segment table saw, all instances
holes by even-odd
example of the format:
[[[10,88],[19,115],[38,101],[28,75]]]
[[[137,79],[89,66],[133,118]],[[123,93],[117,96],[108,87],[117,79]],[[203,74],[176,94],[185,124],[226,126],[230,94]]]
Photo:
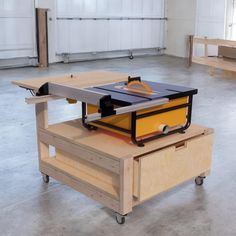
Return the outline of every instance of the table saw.
[[[96,86],[97,85],[84,88],[79,88],[75,86],[69,86],[65,84],[56,82],[48,82],[42,85],[37,92],[37,96],[54,95],[66,98],[71,103],[82,102],[82,120],[85,127],[91,130],[99,128],[107,129],[113,132],[130,137],[133,142],[143,147],[144,143],[160,137],[178,132],[184,132],[190,125],[191,119],[193,95],[197,93],[197,89],[141,80],[141,77],[129,77],[125,81]]]
[[[127,214],[131,213],[134,207],[155,196],[194,178],[197,185],[202,185],[205,177],[210,174],[213,139],[213,129],[194,124],[190,125],[191,120],[192,102],[193,95],[197,93],[196,89],[145,81],[141,78],[112,72],[95,71],[70,75],[39,78],[33,79],[12,81],[17,85],[30,91],[33,96],[26,98],[26,103],[35,105],[39,164],[39,169],[42,174],[44,182],[48,183],[51,177],[67,185],[106,206],[116,212],[116,219],[119,224],[124,224]],[[66,99],[70,103],[82,102],[83,111],[82,118],[52,124],[48,124],[48,103],[57,99]],[[137,147],[133,142],[143,147]],[[56,103],[50,109],[54,109]]]

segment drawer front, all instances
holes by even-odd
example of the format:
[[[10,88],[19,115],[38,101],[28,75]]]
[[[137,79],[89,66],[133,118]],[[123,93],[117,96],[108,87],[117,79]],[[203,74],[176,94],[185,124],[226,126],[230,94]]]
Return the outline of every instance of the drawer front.
[[[138,198],[140,202],[154,196],[190,179],[210,170],[211,164],[212,149],[213,139],[213,135],[205,135],[200,137],[189,140],[150,154],[144,156],[134,161],[134,196]]]

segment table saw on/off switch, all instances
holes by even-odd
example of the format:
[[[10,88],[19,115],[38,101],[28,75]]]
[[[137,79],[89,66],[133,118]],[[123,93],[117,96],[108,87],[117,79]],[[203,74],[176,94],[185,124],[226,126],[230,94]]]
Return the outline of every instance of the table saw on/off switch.
[[[95,130],[98,128],[106,129],[119,134],[123,136],[130,137],[133,143],[142,146],[147,142],[157,138],[178,132],[183,132],[190,126],[191,122],[193,95],[197,93],[197,89],[188,88],[184,87],[148,81],[142,81],[140,77],[128,77],[127,81],[120,82],[84,88],[83,89],[56,83],[45,83],[39,90],[38,95],[55,95],[67,98],[69,102],[78,101],[82,101],[82,120],[85,127],[91,130]]]

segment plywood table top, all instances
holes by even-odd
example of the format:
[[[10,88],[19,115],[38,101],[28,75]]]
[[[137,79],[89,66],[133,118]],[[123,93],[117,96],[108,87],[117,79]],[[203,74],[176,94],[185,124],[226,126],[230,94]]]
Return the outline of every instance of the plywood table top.
[[[193,124],[186,132],[185,134],[181,134],[177,133],[146,143],[145,142],[145,147],[138,147],[132,143],[131,144],[130,138],[126,138],[122,136],[109,131],[106,131],[102,129],[99,129],[95,131],[89,131],[83,127],[82,123],[80,119],[75,120],[53,125],[49,126],[49,127],[46,131],[54,136],[59,137],[66,140],[81,146],[85,147],[90,150],[117,158],[125,158],[129,156],[137,157],[145,154],[174,144],[197,136],[202,135],[208,132],[212,133],[214,131],[208,128]]]
[[[24,88],[33,90],[37,92],[41,86],[48,82],[55,82],[66,85],[75,87],[82,88],[98,85],[107,84],[117,82],[127,81],[128,77],[128,75],[120,73],[113,72],[107,71],[92,71],[88,72],[85,72],[77,74],[61,75],[57,76],[47,77],[36,78],[24,80],[16,80],[11,82],[16,85]]]

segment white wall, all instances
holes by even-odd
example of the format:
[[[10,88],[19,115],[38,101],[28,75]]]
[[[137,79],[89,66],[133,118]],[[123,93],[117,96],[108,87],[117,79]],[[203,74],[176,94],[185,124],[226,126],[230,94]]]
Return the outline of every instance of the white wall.
[[[196,27],[196,29],[195,35],[202,37],[217,38],[225,39],[226,35],[226,12],[227,0],[198,0],[197,3]],[[194,54],[199,56],[204,55],[204,50],[203,45],[197,45],[194,50]],[[216,46],[211,46],[208,51],[210,56],[215,56],[218,54],[218,50]]]
[[[194,33],[198,36],[205,36],[213,38],[223,38],[225,37],[225,33],[226,11],[226,0],[197,0],[197,5],[196,26],[196,33]]]
[[[166,41],[167,49],[166,54],[181,57],[187,57],[187,35],[194,35],[195,31],[196,8],[196,0],[167,0],[167,15],[168,19],[167,28],[167,34]]]
[[[203,36],[223,38],[225,36],[226,0],[167,0],[168,33],[164,43],[163,44],[164,31],[164,27],[158,23],[145,21],[141,23],[140,21],[132,22],[124,21],[120,25],[115,22],[97,22],[95,27],[93,21],[82,26],[80,31],[78,29],[79,22],[70,24],[61,22],[62,26],[58,26],[57,16],[63,17],[86,16],[111,16],[134,16],[163,17],[164,13],[163,0],[61,0],[35,0],[36,7],[46,8],[50,9],[48,13],[49,19],[49,57],[50,62],[56,62],[61,59],[56,55],[56,52],[68,51],[69,52],[94,50],[96,51],[147,47],[151,46],[167,46],[166,54],[183,57],[186,57],[186,39],[187,35],[192,34]],[[6,58],[26,56],[36,56],[34,13],[34,0],[22,0],[20,5],[17,0],[0,0],[0,30],[5,29],[5,33],[0,35],[0,58]],[[95,28],[94,36],[89,35],[89,28]],[[67,30],[71,28],[74,35],[67,34],[63,28]],[[82,34],[85,43],[79,43],[77,39],[80,39]],[[92,48],[92,44],[96,44],[96,48]],[[117,31],[122,37],[117,37]],[[60,2],[59,6],[56,1]]]
[[[56,56],[57,53],[80,53],[118,50],[138,48],[151,48],[164,47],[164,26],[163,22],[156,21],[152,20],[148,21],[137,20],[107,21],[108,20],[100,21],[57,20],[57,17],[61,18],[74,17],[164,17],[164,0],[69,0],[36,0],[36,7],[49,8],[48,15],[49,19],[49,62],[56,62],[61,60],[60,56]]]
[[[0,0],[0,59],[14,58],[23,57],[32,57],[36,56],[35,28],[35,17],[34,0],[21,0],[20,5],[18,0]]]
[[[136,18],[146,17],[155,18],[160,17],[164,17],[164,0],[70,0],[57,0],[57,15],[60,19],[57,20],[57,53],[86,53],[95,52],[114,51],[134,49],[154,48],[163,47],[163,40],[164,36],[163,21],[153,20],[130,20],[126,19],[120,20],[84,20],[68,19],[66,18],[79,17],[86,17],[90,18],[97,17],[138,17]]]

